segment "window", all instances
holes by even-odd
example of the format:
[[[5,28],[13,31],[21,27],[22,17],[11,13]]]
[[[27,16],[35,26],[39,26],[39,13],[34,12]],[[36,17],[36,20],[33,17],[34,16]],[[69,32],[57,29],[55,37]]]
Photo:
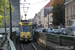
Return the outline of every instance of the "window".
[[[71,7],[71,18],[72,16],[72,5]]]
[[[73,14],[75,17],[75,6],[73,6]]]
[[[67,18],[68,16],[69,11],[68,13],[68,7],[67,10]]]
[[[65,4],[67,1],[68,0],[65,0]]]
[[[74,22],[71,23],[74,24]]]
[[[40,19],[41,19],[40,15],[39,18]]]
[[[22,26],[23,32],[27,32],[32,30],[32,27],[30,26]]]
[[[38,22],[41,23],[41,21]]]
[[[65,0],[65,3],[70,1],[72,0]]]

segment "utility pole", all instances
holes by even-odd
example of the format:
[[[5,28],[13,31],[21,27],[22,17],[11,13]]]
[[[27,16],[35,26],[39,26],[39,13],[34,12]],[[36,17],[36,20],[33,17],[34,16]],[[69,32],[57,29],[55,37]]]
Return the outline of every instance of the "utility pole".
[[[5,8],[5,0],[3,0],[4,4],[4,15],[5,27],[5,38],[7,38],[6,31],[6,19]]]
[[[48,12],[48,29],[49,27],[49,10]]]
[[[11,12],[12,14],[11,9],[11,0],[9,0],[9,4],[10,12],[10,37],[12,41],[12,16]]]
[[[50,28],[49,25],[49,8],[48,11],[48,28]],[[50,5],[49,6],[50,8]]]

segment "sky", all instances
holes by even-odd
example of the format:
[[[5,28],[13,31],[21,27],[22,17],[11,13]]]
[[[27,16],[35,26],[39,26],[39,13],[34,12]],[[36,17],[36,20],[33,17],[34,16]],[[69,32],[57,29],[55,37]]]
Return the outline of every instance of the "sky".
[[[39,12],[50,0],[27,0],[24,2],[24,0],[21,0],[20,3],[29,3],[31,4],[20,4],[20,10],[21,16],[23,16],[22,20],[26,19],[25,18],[25,15],[23,14],[27,14],[26,18],[27,20],[30,19],[34,18],[35,14]],[[22,9],[24,8],[21,7],[29,7],[27,11],[27,8]],[[25,9],[25,13],[24,11]]]

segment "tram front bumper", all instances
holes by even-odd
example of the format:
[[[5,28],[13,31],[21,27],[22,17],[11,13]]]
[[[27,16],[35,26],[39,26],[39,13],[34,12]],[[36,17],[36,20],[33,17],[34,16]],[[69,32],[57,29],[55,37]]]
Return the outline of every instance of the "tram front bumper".
[[[21,41],[31,41],[33,39],[29,38],[20,38]]]

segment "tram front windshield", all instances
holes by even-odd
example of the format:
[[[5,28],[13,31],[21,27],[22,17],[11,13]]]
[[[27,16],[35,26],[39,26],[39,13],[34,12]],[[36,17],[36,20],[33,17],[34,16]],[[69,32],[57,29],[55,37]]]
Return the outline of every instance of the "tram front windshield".
[[[23,31],[22,29],[23,32],[27,32],[31,31],[31,26],[22,26]]]

